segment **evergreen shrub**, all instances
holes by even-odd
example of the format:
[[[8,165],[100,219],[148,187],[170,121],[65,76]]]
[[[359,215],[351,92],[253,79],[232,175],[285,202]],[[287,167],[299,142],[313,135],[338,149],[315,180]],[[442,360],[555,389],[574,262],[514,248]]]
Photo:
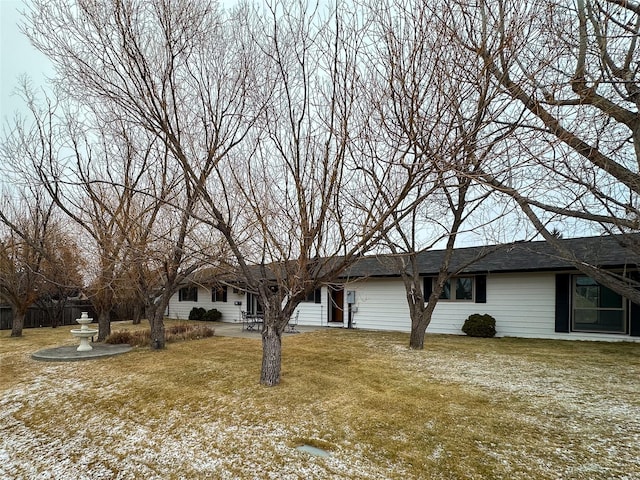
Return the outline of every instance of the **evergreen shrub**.
[[[467,319],[462,327],[462,331],[469,336],[476,337],[483,337],[487,338],[494,337],[496,333],[495,324],[495,318],[487,314],[482,315],[480,314],[472,314]]]
[[[206,313],[207,313],[205,309],[201,307],[194,307],[190,312],[189,316],[189,320],[202,320]]]
[[[218,321],[222,318],[222,313],[216,309],[214,308],[207,311],[202,318],[202,320],[207,321]]]

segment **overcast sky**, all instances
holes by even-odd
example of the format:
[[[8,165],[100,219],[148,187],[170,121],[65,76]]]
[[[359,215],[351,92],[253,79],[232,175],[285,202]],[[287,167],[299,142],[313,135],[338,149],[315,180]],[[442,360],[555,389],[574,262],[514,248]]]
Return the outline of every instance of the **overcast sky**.
[[[27,75],[32,81],[34,86],[40,86],[46,84],[46,78],[53,76],[53,69],[48,59],[34,48],[26,37],[19,31],[18,24],[23,21],[20,12],[26,9],[25,4],[29,0],[0,0],[0,113],[3,125],[14,116],[14,112],[23,108],[22,102],[15,94],[20,75]]]

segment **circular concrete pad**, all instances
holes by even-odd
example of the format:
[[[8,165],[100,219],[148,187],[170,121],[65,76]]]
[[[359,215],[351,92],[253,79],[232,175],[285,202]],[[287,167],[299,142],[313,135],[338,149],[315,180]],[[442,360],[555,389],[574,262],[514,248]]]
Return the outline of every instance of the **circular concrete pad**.
[[[133,348],[127,344],[110,345],[112,344],[93,344],[93,350],[77,352],[77,345],[52,348],[41,350],[32,354],[32,358],[41,361],[64,362],[88,360],[112,356],[128,352]]]

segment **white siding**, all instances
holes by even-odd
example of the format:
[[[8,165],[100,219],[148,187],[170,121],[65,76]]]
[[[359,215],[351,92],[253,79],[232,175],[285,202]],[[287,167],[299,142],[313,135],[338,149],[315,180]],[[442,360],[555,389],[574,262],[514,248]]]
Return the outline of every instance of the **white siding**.
[[[189,314],[194,307],[204,308],[207,310],[215,308],[222,313],[221,321],[226,322],[236,322],[241,320],[241,311],[246,310],[247,301],[245,292],[233,293],[233,289],[229,286],[227,294],[227,302],[211,302],[211,290],[203,287],[198,287],[198,302],[184,301],[179,301],[179,296],[178,291],[173,295],[169,303],[167,314],[167,318],[178,319],[188,319]],[[318,304],[311,302],[303,302],[298,305],[295,312],[299,312],[298,321],[300,325],[326,325],[326,314],[327,288],[323,286],[321,298],[323,303]],[[241,302],[241,305],[235,305],[235,302]]]
[[[487,276],[487,303],[482,303],[440,300],[436,307],[430,324],[427,329],[427,333],[462,334],[461,327],[468,316],[475,313],[492,315],[496,320],[497,336],[582,340],[633,341],[640,341],[640,338],[625,335],[605,334],[563,333],[555,332],[555,273],[519,273],[517,274],[493,274]],[[358,311],[354,314],[355,328],[379,330],[391,330],[409,332],[411,325],[404,287],[400,279],[367,279],[346,284],[345,289],[356,290],[356,304]]]
[[[345,290],[354,290],[357,310],[353,315],[352,319],[356,328],[383,330],[410,331],[411,325],[404,287],[401,279],[365,279],[345,284]],[[347,309],[345,304],[345,324],[347,320]]]
[[[323,287],[321,290],[321,303],[309,302],[301,302],[297,307],[294,313],[299,312],[298,321],[299,325],[319,326],[326,325],[327,321],[326,317],[327,313],[326,305],[327,299],[327,288]]]
[[[527,336],[540,337],[546,334],[554,334],[555,324],[555,275],[551,273],[542,273],[538,274],[496,274],[487,276],[487,304],[473,304],[465,317],[456,324],[459,332],[465,319],[472,313],[488,313],[496,319],[496,330],[498,336],[512,336],[523,337]]]
[[[464,301],[452,301],[440,300],[437,305],[427,332],[434,333],[462,334],[461,329],[466,319],[473,314],[489,314],[496,319],[497,336],[540,336],[554,333],[555,323],[555,278],[553,274],[495,274],[487,276],[487,303],[479,303]]]
[[[626,335],[573,333],[555,333],[555,273],[518,273],[514,274],[492,274],[487,276],[487,303],[482,303],[440,300],[426,333],[462,334],[461,327],[468,316],[475,313],[492,315],[496,320],[497,336],[579,340],[640,341],[640,338]],[[381,279],[369,278],[345,284],[344,326],[347,326],[348,312],[346,301],[346,290],[356,291],[356,311],[352,315],[354,328],[410,332],[411,326],[403,283],[399,278]],[[168,310],[168,318],[187,319],[190,311],[195,306],[207,309],[215,308],[222,312],[222,321],[233,322],[240,320],[240,312],[246,309],[245,293],[240,292],[235,295],[230,287],[228,291],[227,302],[211,302],[211,290],[200,287],[198,291],[198,302],[179,302],[177,293],[172,297]],[[327,326],[327,309],[328,295],[327,288],[323,286],[320,305],[313,302],[301,302],[297,308],[300,325]],[[242,302],[241,306],[233,305],[236,301]]]
[[[461,327],[468,316],[475,313],[489,314],[496,318],[496,328],[498,336],[538,336],[554,332],[555,284],[553,275],[493,275],[487,277],[487,303],[477,303],[469,301],[439,301],[427,331],[429,333],[462,334]],[[383,330],[410,331],[411,325],[404,287],[400,279],[368,279],[346,285],[347,289],[356,290],[356,304],[358,311],[353,316],[358,328]]]
[[[227,302],[212,302],[212,296],[211,289],[202,287],[198,287],[198,302],[184,301],[179,301],[179,296],[178,291],[173,295],[169,303],[167,317],[175,319],[188,319],[190,311],[195,307],[199,307],[208,310],[214,308],[222,313],[221,321],[230,322],[239,321],[241,310],[245,309],[246,302],[244,292],[233,293],[233,288],[228,287],[227,294]],[[237,300],[243,303],[239,306],[234,304]]]

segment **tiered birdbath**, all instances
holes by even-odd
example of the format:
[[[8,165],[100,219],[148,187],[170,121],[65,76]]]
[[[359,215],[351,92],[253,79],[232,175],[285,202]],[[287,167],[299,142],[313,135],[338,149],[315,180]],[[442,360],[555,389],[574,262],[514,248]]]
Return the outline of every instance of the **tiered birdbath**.
[[[88,324],[89,324],[94,320],[88,317],[88,312],[82,312],[81,317],[75,321],[81,325],[81,329],[73,329],[69,332],[73,335],[80,338],[80,344],[76,351],[80,352],[85,351],[90,351],[94,348],[89,344],[89,338],[92,337],[98,333],[98,330],[88,328]]]

